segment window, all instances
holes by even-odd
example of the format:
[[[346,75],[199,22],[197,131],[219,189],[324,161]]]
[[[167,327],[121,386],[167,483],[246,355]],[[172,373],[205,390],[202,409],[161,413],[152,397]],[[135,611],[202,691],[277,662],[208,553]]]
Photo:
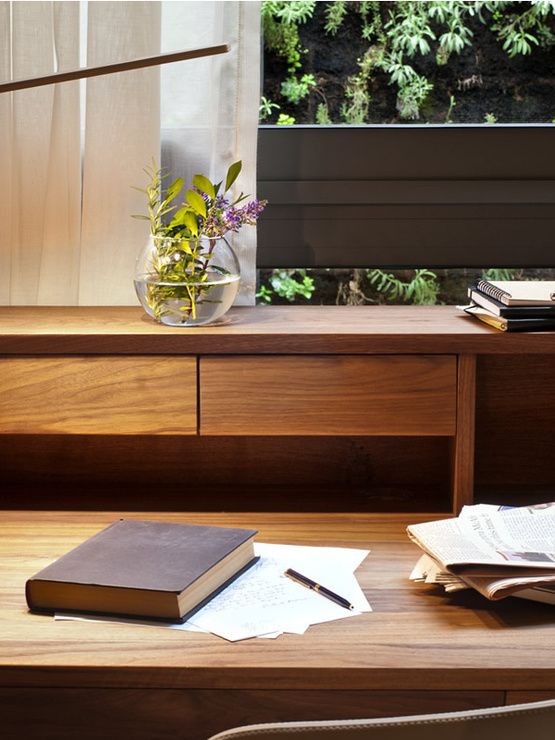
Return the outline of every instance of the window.
[[[283,3],[263,3],[263,8],[274,7],[273,25],[296,26],[296,34],[288,30],[280,47],[278,31],[266,42],[264,84],[261,113],[267,122],[259,130],[259,195],[272,203],[258,229],[258,264],[263,270],[305,268],[439,270],[497,268],[548,268],[555,264],[552,242],[555,220],[555,126],[550,122],[555,114],[555,16],[550,3],[399,2],[395,3],[292,3],[286,4],[290,16],[295,5],[298,15],[295,21],[278,16]],[[421,80],[419,97],[406,80]],[[338,23],[335,34],[328,29]]]

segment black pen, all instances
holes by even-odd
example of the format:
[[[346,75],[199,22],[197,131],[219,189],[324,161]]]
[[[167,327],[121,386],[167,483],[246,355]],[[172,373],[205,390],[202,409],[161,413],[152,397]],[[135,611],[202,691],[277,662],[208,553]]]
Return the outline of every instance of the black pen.
[[[338,595],[321,585],[292,569],[287,569],[284,573],[285,576],[310,589],[315,591],[341,606],[352,611],[355,607],[346,599]]]

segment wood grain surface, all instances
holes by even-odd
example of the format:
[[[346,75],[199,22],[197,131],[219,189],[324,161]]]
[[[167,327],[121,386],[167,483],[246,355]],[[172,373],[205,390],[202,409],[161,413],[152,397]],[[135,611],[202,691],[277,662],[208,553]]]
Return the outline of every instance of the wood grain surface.
[[[249,721],[396,715],[498,705],[511,697],[555,694],[555,627],[552,607],[516,599],[491,604],[474,592],[448,596],[438,588],[409,582],[407,577],[419,553],[405,534],[406,523],[429,520],[431,515],[295,514],[212,514],[208,513],[42,512],[2,512],[0,516],[0,706],[4,737],[56,740],[79,736],[86,740],[121,735],[141,740],[176,737],[203,740],[214,732]],[[178,632],[161,627],[146,628],[104,623],[54,622],[53,618],[27,613],[23,591],[26,578],[121,515],[170,521],[259,528],[258,541],[359,547],[372,550],[356,574],[373,608],[372,613],[311,627],[304,635],[284,635],[274,640],[250,640],[233,644],[211,635]]]
[[[64,433],[83,434],[195,434],[197,430],[196,404],[197,388],[196,358],[184,357],[46,357],[0,358],[0,434]]]
[[[133,513],[129,516],[169,521],[252,527],[259,530],[258,541],[363,547],[372,551],[356,574],[374,610],[368,614],[309,628],[305,635],[285,635],[274,641],[252,640],[233,645],[210,635],[176,632],[162,628],[145,629],[111,624],[61,623],[26,611],[23,588],[26,578],[125,512],[2,512],[0,528],[1,599],[0,620],[0,683],[15,686],[112,686],[174,688],[315,689],[430,690],[555,690],[555,626],[552,607],[516,599],[492,604],[474,592],[448,596],[437,588],[407,581],[419,550],[406,538],[406,524],[430,519],[430,515],[312,514]]]
[[[504,692],[488,691],[479,692],[417,691],[411,692],[322,690],[296,691],[280,689],[268,690],[100,689],[96,688],[78,689],[57,687],[52,689],[0,689],[0,711],[3,737],[7,740],[76,740],[111,740],[115,738],[129,738],[133,740],[205,740],[213,734],[235,726],[274,721],[278,718],[286,720],[343,719],[411,715],[429,712],[468,710],[503,704]]]
[[[457,410],[456,414],[457,422],[456,436],[452,442],[453,449],[452,470],[453,510],[457,514],[464,505],[472,504],[474,495],[474,461],[475,439],[475,403],[476,381],[476,357],[472,355],[462,355],[458,357],[457,370]]]
[[[201,357],[199,368],[200,396],[200,433],[208,435],[251,435],[255,432],[264,435],[422,435],[445,436],[454,435],[456,419],[456,358],[452,356],[423,356],[371,356],[258,357],[254,356]]]
[[[162,326],[146,316],[140,307],[0,307],[0,354],[60,354],[105,353],[136,354],[224,354],[253,353],[286,354],[340,352],[350,354],[399,353],[482,353],[486,354],[555,353],[555,332],[503,333],[461,313],[452,306],[260,306],[232,308],[219,325],[190,328]]]
[[[0,435],[0,469],[2,473],[0,508],[108,510],[115,508],[139,511],[152,508],[162,511],[389,511],[450,511],[449,437],[301,437],[227,436],[33,435]],[[291,460],[295,460],[294,477],[292,481]]]

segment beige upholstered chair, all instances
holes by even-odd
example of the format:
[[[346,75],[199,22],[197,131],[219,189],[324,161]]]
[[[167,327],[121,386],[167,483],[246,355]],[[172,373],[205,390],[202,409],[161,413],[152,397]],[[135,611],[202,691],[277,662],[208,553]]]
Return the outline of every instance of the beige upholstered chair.
[[[292,736],[301,740],[555,740],[555,699],[540,702],[476,710],[402,717],[336,721],[310,721],[270,723],[246,726],[230,729],[213,736],[208,740],[275,740]]]

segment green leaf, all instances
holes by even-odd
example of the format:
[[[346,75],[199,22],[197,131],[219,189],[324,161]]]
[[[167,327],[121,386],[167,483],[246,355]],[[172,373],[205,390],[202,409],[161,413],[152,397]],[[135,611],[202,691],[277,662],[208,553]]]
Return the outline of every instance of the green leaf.
[[[209,196],[213,200],[216,195],[214,187],[210,180],[201,174],[198,174],[193,176],[193,182],[197,189]]]
[[[239,159],[239,161],[234,163],[229,167],[226,178],[225,191],[229,190],[237,178],[242,168],[242,163]]]
[[[187,211],[183,216],[183,221],[185,225],[194,236],[197,236],[199,231],[197,219],[191,211]]]
[[[170,228],[171,227],[184,223],[184,217],[186,213],[191,211],[190,207],[184,206],[177,210],[170,224]]]
[[[206,217],[206,204],[204,200],[200,194],[193,190],[186,190],[186,199],[189,204],[193,209],[193,210],[204,218]]]
[[[166,195],[166,201],[172,200],[175,196],[181,192],[183,185],[183,178],[179,177],[167,188]]]

